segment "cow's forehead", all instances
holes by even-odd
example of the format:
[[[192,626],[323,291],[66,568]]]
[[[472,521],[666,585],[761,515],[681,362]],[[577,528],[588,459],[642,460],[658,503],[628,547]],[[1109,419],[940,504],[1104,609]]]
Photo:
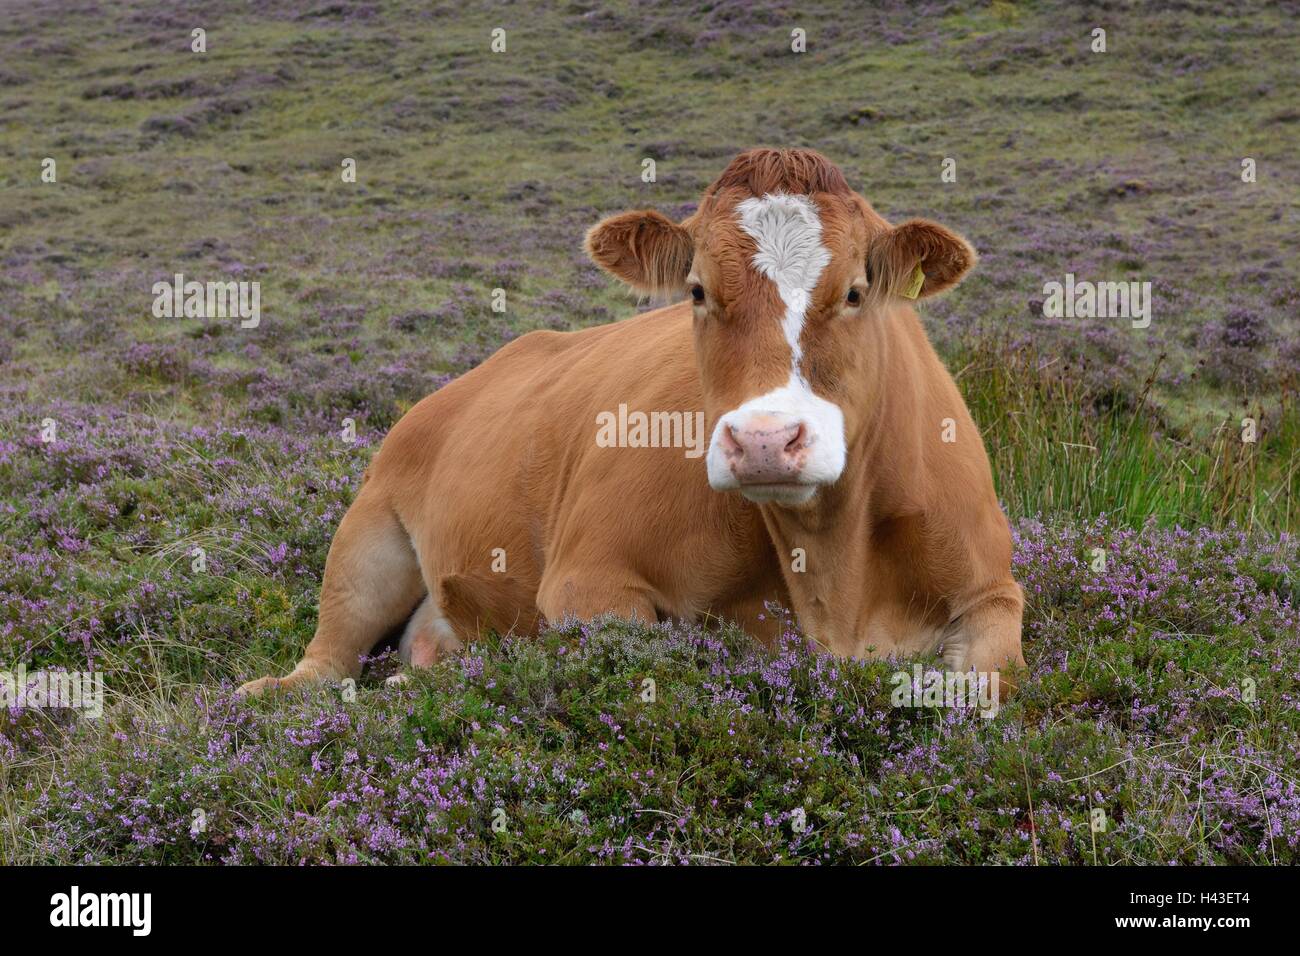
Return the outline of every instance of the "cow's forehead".
[[[852,219],[843,205],[832,196],[776,192],[759,196],[745,195],[728,197],[728,201],[712,204],[699,236],[705,253],[727,282],[750,281],[761,276],[774,282],[811,291],[834,257],[852,247]]]
[[[744,200],[735,207],[739,225],[754,243],[755,251],[751,260],[753,267],[761,274],[774,282],[783,293],[802,292],[805,296],[813,290],[831,258],[831,252],[822,241],[823,231],[820,208],[809,196],[776,193]]]

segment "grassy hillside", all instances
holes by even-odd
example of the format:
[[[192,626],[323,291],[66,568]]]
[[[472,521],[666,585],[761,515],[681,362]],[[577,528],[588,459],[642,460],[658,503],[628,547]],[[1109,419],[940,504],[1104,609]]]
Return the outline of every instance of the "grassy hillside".
[[[1300,255],[1298,4],[1054,4],[611,3],[217,2],[34,2],[6,6],[0,31],[0,667],[102,669],[111,706],[100,722],[14,708],[0,716],[0,861],[313,860],[1300,862],[1300,631],[1296,618],[1300,467]],[[770,653],[737,632],[618,624],[555,630],[533,644],[488,637],[468,656],[398,689],[381,684],[392,662],[378,660],[351,701],[335,687],[251,706],[229,697],[239,680],[292,665],[314,629],[316,592],[329,540],[385,430],[414,402],[530,328],[574,329],[622,318],[639,308],[581,256],[582,232],[605,213],[647,205],[680,217],[733,154],[752,145],[810,145],[830,156],[886,217],[930,216],[969,236],[982,258],[970,280],[922,312],[985,434],[1001,496],[1017,532],[1017,575],[1029,593],[1025,648],[1034,678],[997,718],[890,707],[890,665],[810,657],[795,636]],[[1153,320],[1044,318],[1043,285],[1065,277],[1152,282]],[[259,280],[262,320],[154,318],[154,282]],[[1106,29],[1107,53],[1090,51],[1094,27]],[[793,29],[807,31],[807,53],[790,52]],[[193,28],[206,30],[207,52],[190,51]],[[1244,417],[1257,422],[1257,442],[1240,440]],[[659,686],[654,704],[639,697],[646,676]]]

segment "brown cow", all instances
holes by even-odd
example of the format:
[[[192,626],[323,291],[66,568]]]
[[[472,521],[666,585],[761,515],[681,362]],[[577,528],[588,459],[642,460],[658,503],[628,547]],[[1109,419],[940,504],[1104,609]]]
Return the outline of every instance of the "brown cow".
[[[989,673],[1021,665],[1022,592],[1010,572],[1011,542],[978,430],[909,303],[955,286],[976,260],[966,240],[932,221],[912,220],[893,227],[848,186],[840,170],[813,150],[760,150],[740,154],[705,192],[697,212],[678,225],[652,210],[608,217],[587,234],[587,249],[594,261],[641,293],[690,294],[687,301],[583,332],[530,332],[412,408],[388,434],[328,553],[316,634],[291,675],[244,684],[242,692],[359,674],[360,660],[388,631],[408,620],[402,654],[420,666],[489,628],[533,633],[544,619],[597,616],[734,620],[766,640],[775,632],[765,601],[792,608],[804,633],[833,654],[857,657],[925,653],[940,647],[948,668]],[[629,410],[675,423],[668,442],[682,444],[698,409],[707,422],[708,448],[673,448],[618,428],[625,447],[597,439],[600,425]]]

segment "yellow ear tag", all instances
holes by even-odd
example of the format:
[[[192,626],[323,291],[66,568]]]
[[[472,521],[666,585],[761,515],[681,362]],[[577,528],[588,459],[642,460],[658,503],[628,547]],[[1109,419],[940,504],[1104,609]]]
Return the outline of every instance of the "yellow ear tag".
[[[917,299],[925,280],[925,274],[919,261],[912,275],[908,287],[900,294],[909,299]]]

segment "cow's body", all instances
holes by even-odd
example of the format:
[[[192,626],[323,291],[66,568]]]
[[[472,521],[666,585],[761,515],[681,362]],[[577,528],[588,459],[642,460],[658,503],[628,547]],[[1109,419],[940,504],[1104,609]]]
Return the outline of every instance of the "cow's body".
[[[545,619],[612,613],[629,617],[734,620],[766,639],[776,626],[768,601],[793,609],[803,632],[831,652],[858,657],[929,651],[941,643],[949,666],[983,672],[1020,664],[1021,594],[1010,574],[1010,537],[976,427],[908,302],[892,295],[894,259],[938,290],[953,284],[965,243],[931,223],[892,228],[821,166],[816,153],[753,153],[769,164],[732,187],[721,178],[705,201],[725,208],[713,224],[694,223],[692,232],[637,213],[606,221],[588,242],[593,255],[615,274],[637,270],[633,252],[682,282],[689,264],[697,299],[582,332],[531,332],[417,405],[389,433],[329,552],[317,635],[289,681],[357,674],[360,659],[385,632],[411,618],[402,648],[421,665],[488,629],[532,632]],[[707,412],[709,463],[676,447],[606,447],[597,441],[598,422],[621,407],[648,412]],[[769,172],[805,187],[801,197],[745,185]],[[839,303],[855,276],[883,297],[869,306]],[[683,249],[648,250],[655,240],[709,246],[710,260]],[[737,361],[732,369],[716,365],[723,342]],[[245,687],[253,691],[282,682],[266,677]],[[758,324],[775,309],[779,325]],[[633,284],[661,285],[652,275]],[[761,275],[744,272],[751,258]]]
[[[473,635],[482,627],[531,629],[538,612],[557,620],[563,612],[593,614],[601,611],[689,619],[711,614],[758,625],[763,601],[783,598],[780,572],[757,508],[739,497],[718,495],[709,488],[702,461],[677,448],[598,447],[598,416],[624,405],[633,410],[694,410],[703,407],[692,351],[689,310],[678,306],[580,332],[533,332],[506,346],[479,367],[420,402],[391,432],[374,462],[364,491],[389,501],[418,548],[426,582],[459,634]],[[610,568],[626,569],[614,601]]]

